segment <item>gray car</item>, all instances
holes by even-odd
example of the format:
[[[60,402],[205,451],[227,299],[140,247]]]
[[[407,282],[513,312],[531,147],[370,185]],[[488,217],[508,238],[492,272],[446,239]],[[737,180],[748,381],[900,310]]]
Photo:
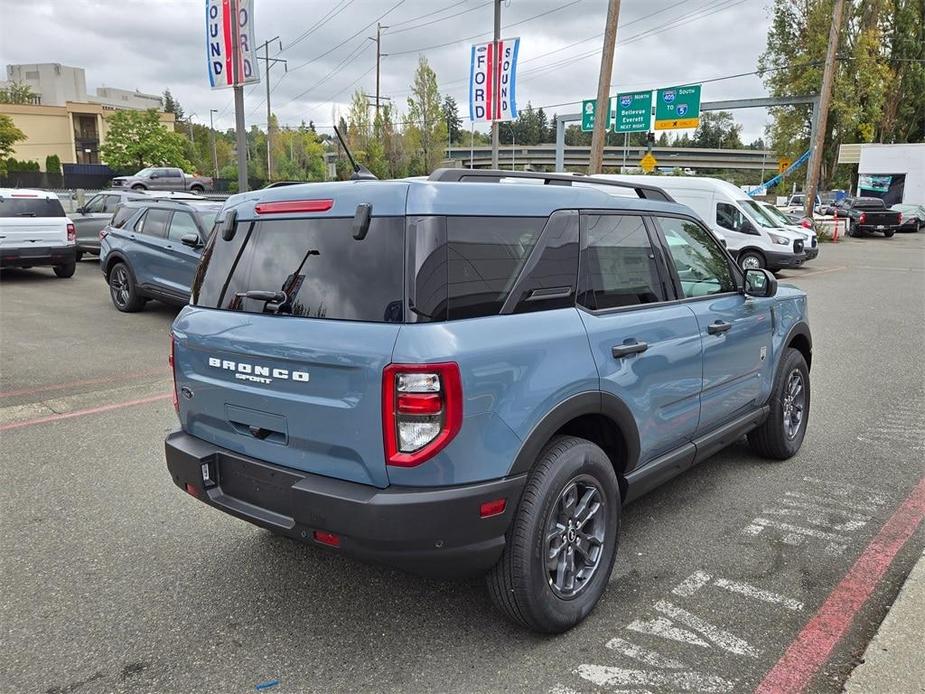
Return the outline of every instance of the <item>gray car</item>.
[[[108,191],[94,195],[81,207],[77,208],[70,216],[76,228],[77,254],[77,261],[80,261],[84,253],[95,255],[100,255],[100,244],[99,233],[108,223],[119,204],[129,201],[150,199],[146,194],[130,191]]]

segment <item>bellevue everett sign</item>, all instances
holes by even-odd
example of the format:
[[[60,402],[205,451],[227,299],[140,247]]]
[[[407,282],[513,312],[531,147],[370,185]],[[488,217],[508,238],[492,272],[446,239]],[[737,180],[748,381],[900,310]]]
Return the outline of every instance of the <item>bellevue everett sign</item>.
[[[701,85],[657,89],[654,129],[676,129],[697,128],[699,124]],[[652,91],[642,91],[618,94],[610,99],[607,129],[618,133],[649,132],[652,112]],[[581,128],[584,132],[593,131],[596,108],[596,99],[582,101]]]

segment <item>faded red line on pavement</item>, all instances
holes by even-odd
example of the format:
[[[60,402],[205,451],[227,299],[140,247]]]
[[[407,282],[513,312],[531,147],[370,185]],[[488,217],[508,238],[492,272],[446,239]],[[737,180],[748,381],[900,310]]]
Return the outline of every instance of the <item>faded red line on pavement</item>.
[[[142,371],[99,378],[52,384],[46,384],[46,385],[0,392],[0,398],[28,395],[80,386],[129,380],[133,378],[162,374],[166,377],[170,372],[166,369],[149,369],[151,370]]]
[[[154,402],[171,398],[173,394],[167,393],[134,400],[110,404],[63,413],[50,415],[31,419],[8,423],[0,425],[0,431],[4,431],[87,415],[100,413],[122,408]]]
[[[849,571],[756,689],[756,694],[785,694],[802,692],[826,661],[831,653],[890,566],[895,557],[915,531],[925,516],[925,477],[923,477],[902,504],[868,545]]]

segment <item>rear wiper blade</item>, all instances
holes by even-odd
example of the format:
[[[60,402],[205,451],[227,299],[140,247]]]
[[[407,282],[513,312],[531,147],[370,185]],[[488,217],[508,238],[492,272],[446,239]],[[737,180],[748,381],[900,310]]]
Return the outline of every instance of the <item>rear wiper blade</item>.
[[[251,290],[249,291],[236,293],[236,298],[241,299],[250,299],[267,302],[280,303],[286,301],[288,297],[286,293],[282,291],[273,291]]]
[[[22,212],[17,214],[17,216],[24,217],[34,217],[36,216],[34,212]]]

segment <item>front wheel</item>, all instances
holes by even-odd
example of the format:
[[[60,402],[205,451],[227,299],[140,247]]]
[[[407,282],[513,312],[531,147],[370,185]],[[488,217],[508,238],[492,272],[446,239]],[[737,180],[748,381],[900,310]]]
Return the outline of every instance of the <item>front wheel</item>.
[[[493,603],[514,622],[538,632],[555,633],[566,631],[580,622],[594,609],[607,585],[616,555],[621,503],[619,487],[612,463],[601,448],[587,440],[575,437],[562,436],[552,439],[543,451],[529,477],[506,539],[507,543],[500,561],[488,574],[487,583]]]
[[[53,266],[53,269],[57,277],[62,278],[70,278],[75,274],[76,266],[76,262],[72,262],[68,264]]]
[[[785,460],[795,455],[800,448],[805,435],[810,409],[810,391],[809,368],[801,352],[793,348],[787,348],[779,365],[769,403],[769,413],[765,422],[759,427],[748,434],[749,443],[752,449],[761,456],[772,459]]]
[[[132,191],[141,192],[146,191],[146,187],[140,184],[136,184],[131,187]]]
[[[744,270],[765,268],[766,266],[764,257],[758,251],[746,251],[738,255],[738,262],[740,267]]]

